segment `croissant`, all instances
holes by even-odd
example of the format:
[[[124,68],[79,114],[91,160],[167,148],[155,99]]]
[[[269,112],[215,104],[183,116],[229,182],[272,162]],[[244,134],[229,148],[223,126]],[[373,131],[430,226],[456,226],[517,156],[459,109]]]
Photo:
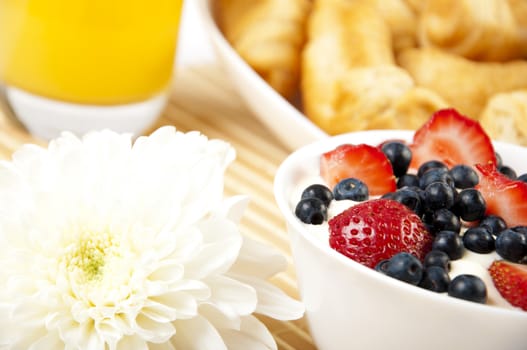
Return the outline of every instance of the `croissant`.
[[[418,33],[418,39],[421,47],[435,47],[473,60],[490,61],[506,61],[523,57],[525,53],[526,38],[521,36],[521,28],[514,13],[514,9],[523,5],[518,0],[514,0],[510,2],[502,0],[428,0],[423,8],[419,18]],[[515,8],[511,8],[513,4]]]
[[[527,146],[527,90],[512,91],[514,92],[496,94],[490,98],[481,115],[480,122],[485,129],[493,139]]]
[[[456,108],[462,113],[476,119],[480,116],[483,107],[491,96],[497,93],[527,88],[527,61],[519,60],[502,63],[494,62],[476,62],[432,48],[410,49],[403,52],[398,56],[398,62],[412,77],[416,84],[434,91],[445,99],[451,106]]]
[[[291,99],[298,89],[300,65],[300,53],[305,41],[305,24],[311,5],[311,0],[255,0],[251,1],[243,0],[218,0],[216,4],[216,9],[218,24],[227,39],[242,58],[274,89],[287,99]]]
[[[393,44],[393,49],[396,53],[404,49],[417,46],[417,16],[410,6],[403,0],[362,0],[370,3],[374,5],[388,25],[391,33]]]
[[[431,91],[427,94],[414,90],[414,82],[408,73],[395,65],[390,29],[378,10],[368,1],[323,0],[315,2],[308,23],[308,40],[302,56],[302,94],[305,114],[329,134],[336,134],[356,130],[384,128],[407,128],[416,124],[415,119],[427,120],[431,113],[426,112],[426,116],[422,117],[422,111],[429,108],[423,106],[442,106],[447,104],[441,98]],[[419,107],[411,110],[408,106],[413,99]]]

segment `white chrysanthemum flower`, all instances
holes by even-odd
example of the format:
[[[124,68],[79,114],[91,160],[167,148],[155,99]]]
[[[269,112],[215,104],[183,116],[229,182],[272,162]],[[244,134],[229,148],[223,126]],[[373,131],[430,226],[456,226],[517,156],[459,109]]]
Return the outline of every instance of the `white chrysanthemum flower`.
[[[226,167],[236,157],[233,148],[221,140],[210,140],[196,132],[182,133],[171,127],[163,127],[148,137],[140,137],[133,144],[130,136],[107,131],[91,133],[80,139],[66,132],[45,148],[27,144],[14,154],[12,161],[0,163],[0,349],[28,349],[156,349],[276,349],[276,344],[268,331],[252,313],[258,313],[282,320],[300,318],[304,307],[265,280],[285,268],[285,259],[270,248],[240,235],[238,221],[246,204],[246,197],[223,198],[223,178]]]

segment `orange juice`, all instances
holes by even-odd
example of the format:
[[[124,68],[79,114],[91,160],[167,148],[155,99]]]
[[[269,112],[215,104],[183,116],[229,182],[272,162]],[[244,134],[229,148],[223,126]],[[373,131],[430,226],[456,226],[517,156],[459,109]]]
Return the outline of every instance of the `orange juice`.
[[[182,0],[0,0],[0,81],[39,96],[75,103],[100,105],[121,104],[149,99],[165,89],[171,78],[177,39]]]

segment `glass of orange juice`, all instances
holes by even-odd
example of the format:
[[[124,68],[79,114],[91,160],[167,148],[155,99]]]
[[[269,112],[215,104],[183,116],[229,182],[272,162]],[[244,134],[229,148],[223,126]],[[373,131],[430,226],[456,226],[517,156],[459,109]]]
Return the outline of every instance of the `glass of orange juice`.
[[[7,99],[20,121],[35,135],[46,139],[54,137],[64,130],[82,133],[92,129],[110,128],[120,132],[138,133],[146,129],[160,114],[165,104],[173,70],[182,4],[181,0],[0,0],[0,80],[5,86]]]

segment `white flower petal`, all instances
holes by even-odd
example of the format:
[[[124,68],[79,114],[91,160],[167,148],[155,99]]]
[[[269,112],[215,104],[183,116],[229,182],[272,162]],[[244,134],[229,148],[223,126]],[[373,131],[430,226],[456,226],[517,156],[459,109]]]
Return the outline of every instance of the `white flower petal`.
[[[301,318],[305,310],[304,305],[285,294],[281,289],[270,283],[254,277],[248,276],[238,276],[238,280],[239,280],[251,286],[256,290],[258,298],[258,305],[255,312],[261,314],[280,320],[291,320]]]
[[[216,329],[205,318],[198,316],[189,320],[180,321],[176,321],[175,324],[177,331],[176,335],[173,337],[172,341],[176,348],[176,349],[193,350],[202,350],[206,349],[223,350],[227,350],[227,349],[222,338]]]
[[[248,349],[261,350],[276,350],[277,346],[273,337],[264,324],[253,316],[242,317],[241,330],[225,329],[221,329],[220,332],[229,350],[244,350]]]
[[[233,279],[222,276],[214,276],[206,279],[211,289],[211,296],[207,302],[213,304],[227,316],[227,317],[232,318],[238,315],[249,315],[255,311],[258,301],[256,291],[250,286]]]
[[[255,276],[263,279],[267,279],[277,273],[285,270],[287,266],[287,262],[284,256],[276,250],[272,248],[246,236],[243,236],[243,243],[239,253],[239,257],[229,271],[235,274]]]

